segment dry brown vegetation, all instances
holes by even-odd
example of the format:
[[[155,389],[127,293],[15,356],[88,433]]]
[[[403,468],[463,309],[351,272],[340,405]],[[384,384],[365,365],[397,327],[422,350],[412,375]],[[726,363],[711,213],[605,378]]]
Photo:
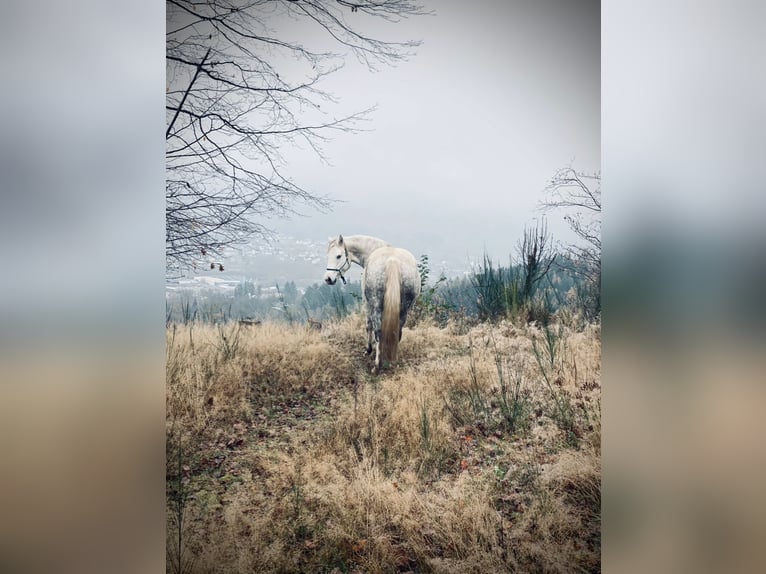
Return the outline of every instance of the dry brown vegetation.
[[[600,572],[600,328],[593,325],[580,329],[558,324],[545,328],[509,324],[450,325],[443,330],[425,321],[403,333],[398,363],[374,378],[364,355],[364,317],[355,315],[320,330],[278,324],[213,326],[198,324],[169,327],[167,343],[167,567],[170,572],[551,572]]]

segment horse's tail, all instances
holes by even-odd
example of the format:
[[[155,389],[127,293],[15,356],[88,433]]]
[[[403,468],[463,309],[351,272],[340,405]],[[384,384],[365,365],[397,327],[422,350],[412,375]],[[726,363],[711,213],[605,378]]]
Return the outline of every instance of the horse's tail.
[[[388,261],[385,267],[385,285],[383,307],[381,345],[381,355],[383,360],[396,361],[399,339],[399,321],[401,302],[401,272],[399,263],[395,261]]]

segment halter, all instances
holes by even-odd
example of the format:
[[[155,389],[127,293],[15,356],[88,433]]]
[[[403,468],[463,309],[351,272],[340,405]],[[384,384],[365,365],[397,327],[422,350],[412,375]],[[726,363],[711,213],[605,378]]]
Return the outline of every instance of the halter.
[[[338,273],[338,274],[342,280],[344,285],[346,284],[346,280],[343,274],[343,267],[347,264],[346,271],[351,268],[351,263],[348,257],[348,250],[344,247],[345,262],[341,264],[339,268],[325,268],[329,271],[334,271]]]

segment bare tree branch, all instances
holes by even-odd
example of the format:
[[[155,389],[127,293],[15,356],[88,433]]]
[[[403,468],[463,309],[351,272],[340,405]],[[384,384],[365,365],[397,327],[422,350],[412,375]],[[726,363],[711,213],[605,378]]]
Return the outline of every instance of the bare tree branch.
[[[564,218],[572,230],[581,241],[577,244],[559,246],[564,256],[559,259],[558,265],[584,280],[587,286],[587,309],[592,317],[598,316],[601,309],[600,291],[601,285],[601,176],[600,172],[589,174],[578,172],[571,167],[566,167],[557,171],[545,189],[545,197],[540,206],[544,211],[565,210]]]
[[[367,65],[392,64],[410,55],[418,43],[385,41],[365,33],[364,28],[373,18],[394,23],[408,17],[427,13],[418,2],[409,0],[335,1],[303,0],[167,0],[166,67],[167,77],[166,106],[168,122],[166,137],[166,262],[171,273],[195,265],[205,255],[221,257],[223,248],[246,240],[254,235],[271,236],[265,220],[293,215],[303,207],[328,209],[332,199],[316,194],[291,179],[282,151],[302,141],[326,161],[321,146],[332,133],[358,131],[373,108],[335,118],[328,110],[339,100],[321,88],[323,80],[341,68],[348,52]],[[312,47],[291,36],[294,27],[303,30],[307,24],[325,31],[324,41]]]

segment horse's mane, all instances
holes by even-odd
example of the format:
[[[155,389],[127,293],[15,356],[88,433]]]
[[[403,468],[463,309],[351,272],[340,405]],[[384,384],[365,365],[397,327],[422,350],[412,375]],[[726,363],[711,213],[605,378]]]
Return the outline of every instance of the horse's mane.
[[[368,241],[381,242],[386,245],[390,245],[389,242],[381,238],[373,236],[361,234],[354,234],[352,235],[344,235],[344,243],[346,240],[357,241]],[[333,235],[328,242],[328,246],[337,246],[338,242],[338,237]]]

